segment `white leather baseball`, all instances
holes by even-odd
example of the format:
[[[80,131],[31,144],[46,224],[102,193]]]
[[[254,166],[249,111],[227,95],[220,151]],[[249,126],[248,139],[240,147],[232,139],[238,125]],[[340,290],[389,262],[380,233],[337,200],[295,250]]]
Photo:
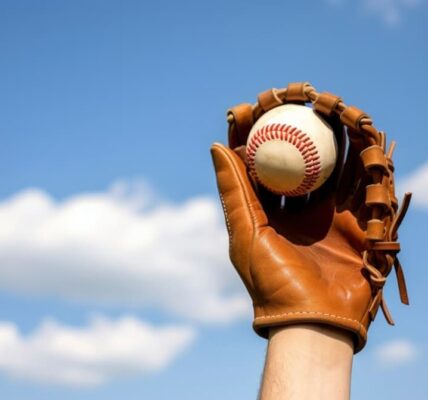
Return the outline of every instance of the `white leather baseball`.
[[[253,126],[248,137],[246,151],[248,165],[251,173],[257,181],[269,190],[275,193],[287,196],[301,196],[317,189],[326,181],[331,174],[335,166],[337,158],[337,144],[333,130],[329,124],[310,108],[306,106],[291,104],[276,107],[262,115]]]

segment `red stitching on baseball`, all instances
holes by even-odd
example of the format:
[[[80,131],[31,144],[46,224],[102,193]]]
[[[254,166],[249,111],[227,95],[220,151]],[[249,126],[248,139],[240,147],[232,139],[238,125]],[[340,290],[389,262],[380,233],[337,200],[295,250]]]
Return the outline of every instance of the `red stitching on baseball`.
[[[259,178],[255,169],[255,156],[258,148],[268,140],[277,139],[293,144],[300,152],[304,161],[305,165],[304,179],[297,188],[290,191],[280,192],[270,189],[274,193],[287,196],[299,196],[307,193],[320,176],[321,170],[321,166],[320,157],[316,148],[313,142],[307,134],[296,127],[290,125],[277,123],[265,125],[254,134],[247,145],[247,162],[250,168],[251,173],[257,181],[261,183]]]

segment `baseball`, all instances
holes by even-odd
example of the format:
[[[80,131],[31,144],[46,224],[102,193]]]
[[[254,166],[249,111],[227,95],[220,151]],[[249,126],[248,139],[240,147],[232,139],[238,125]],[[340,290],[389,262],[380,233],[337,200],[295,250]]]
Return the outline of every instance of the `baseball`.
[[[334,169],[337,158],[337,144],[332,127],[309,107],[295,104],[286,104],[272,109],[260,117],[251,129],[247,142],[246,151],[247,161],[250,172],[256,181],[273,193],[288,196],[301,196],[313,191],[320,187],[328,178]]]

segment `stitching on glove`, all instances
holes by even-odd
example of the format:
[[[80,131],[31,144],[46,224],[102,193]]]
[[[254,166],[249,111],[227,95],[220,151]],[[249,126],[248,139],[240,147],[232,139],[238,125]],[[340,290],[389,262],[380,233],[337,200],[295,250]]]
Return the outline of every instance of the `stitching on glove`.
[[[221,201],[224,214],[229,238],[229,245],[231,245],[232,239],[232,232],[230,222],[223,195],[220,192],[219,196]]]
[[[360,327],[364,326],[357,320],[351,318],[340,316],[333,314],[324,313],[315,311],[301,311],[299,312],[291,312],[273,315],[264,316],[260,317],[256,317],[255,320],[266,319],[270,319],[289,315],[302,314],[313,314],[326,316],[349,321],[356,322]]]
[[[219,146],[219,150],[223,152],[225,156],[229,161],[231,165],[233,171],[238,180],[243,193],[248,212],[249,212],[253,230],[253,235],[256,227],[256,219],[255,212],[253,208],[253,206],[249,199],[249,195],[246,187],[243,181],[242,180],[240,172],[237,170],[237,166],[232,158],[229,153],[220,147]]]

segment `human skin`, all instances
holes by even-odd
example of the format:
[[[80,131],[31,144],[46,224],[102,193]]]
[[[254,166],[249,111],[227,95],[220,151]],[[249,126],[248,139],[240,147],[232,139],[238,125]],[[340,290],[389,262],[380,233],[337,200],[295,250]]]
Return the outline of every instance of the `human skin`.
[[[352,338],[350,334],[344,330],[324,325],[312,324],[299,324],[270,329],[269,340],[264,371],[258,400],[318,400],[322,399],[337,400],[348,400],[350,396],[350,387],[353,355],[354,351]]]

